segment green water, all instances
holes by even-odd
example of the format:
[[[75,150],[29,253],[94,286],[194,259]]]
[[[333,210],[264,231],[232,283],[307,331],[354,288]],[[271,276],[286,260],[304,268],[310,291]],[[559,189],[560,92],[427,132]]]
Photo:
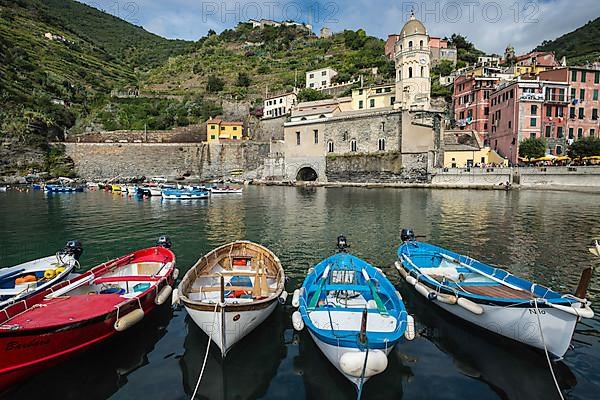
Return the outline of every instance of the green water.
[[[392,268],[402,227],[412,227],[424,240],[509,269],[513,273],[563,291],[574,291],[581,269],[594,262],[586,247],[592,237],[600,237],[600,210],[597,194],[531,191],[473,191],[402,189],[248,187],[243,195],[215,197],[210,200],[184,203],[129,198],[102,192],[45,196],[42,192],[0,192],[0,267],[52,254],[70,239],[77,238],[84,243],[83,267],[89,267],[140,248],[151,246],[160,234],[170,235],[182,275],[200,256],[219,245],[239,238],[263,243],[280,257],[289,279],[287,287],[290,294],[300,283],[308,267],[333,253],[337,235],[346,234],[354,254],[382,267],[404,296],[409,312],[415,315],[418,337],[412,342],[402,341],[390,355],[388,369],[365,384],[364,399],[407,398],[558,398],[543,354],[477,330],[433,308],[410,291]],[[187,317],[185,311],[163,307],[153,316],[122,335],[70,361],[38,375],[4,396],[11,399],[55,398],[60,399],[189,399],[193,391],[209,339]],[[213,346],[197,398],[216,399],[288,399],[354,399],[355,390],[324,357],[306,333],[295,334],[290,323],[291,307],[281,307],[259,328],[232,349],[224,363]],[[573,341],[574,348],[555,366],[559,383],[567,399],[595,399],[600,388],[600,317],[579,323]],[[600,278],[595,275],[588,297],[600,305]]]

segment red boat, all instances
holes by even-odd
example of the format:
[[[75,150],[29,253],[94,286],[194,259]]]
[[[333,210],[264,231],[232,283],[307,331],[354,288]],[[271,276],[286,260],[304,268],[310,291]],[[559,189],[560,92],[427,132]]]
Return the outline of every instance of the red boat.
[[[64,281],[32,297],[14,304],[0,311],[0,392],[41,370],[63,361],[133,326],[160,305],[169,300],[178,272],[175,268],[175,256],[170,249],[169,238],[161,237],[156,247],[140,250],[133,253],[99,265],[71,280]]]

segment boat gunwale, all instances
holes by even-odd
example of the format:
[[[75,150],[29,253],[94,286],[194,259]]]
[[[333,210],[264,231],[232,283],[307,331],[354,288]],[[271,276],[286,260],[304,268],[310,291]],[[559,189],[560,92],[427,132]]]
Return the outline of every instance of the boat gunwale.
[[[205,273],[210,273],[215,266],[209,263],[209,257],[224,250],[235,246],[246,245],[255,246],[259,250],[271,256],[273,263],[278,269],[277,287],[274,292],[264,298],[242,303],[227,303],[222,307],[219,303],[217,310],[223,309],[227,312],[256,310],[268,307],[272,302],[277,300],[285,288],[285,272],[280,260],[275,253],[263,245],[247,240],[238,240],[220,246],[212,250],[201,257],[197,261],[185,274],[178,286],[180,300],[185,306],[198,311],[214,311],[216,302],[209,303],[202,301],[191,299],[187,296],[195,281],[202,276],[197,270],[199,268],[209,268]]]

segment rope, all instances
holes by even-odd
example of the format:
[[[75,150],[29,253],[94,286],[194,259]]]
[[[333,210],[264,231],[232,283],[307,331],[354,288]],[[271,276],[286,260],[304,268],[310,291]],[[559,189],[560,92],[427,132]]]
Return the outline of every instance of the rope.
[[[369,353],[368,340],[366,349],[365,360],[363,366],[359,383],[359,390],[357,396],[357,400],[361,400],[362,392],[364,384],[364,376],[366,369],[367,361]]]
[[[537,299],[535,297],[534,302],[536,313],[537,319],[540,330],[541,339],[544,347],[544,350],[548,364],[554,383],[556,387],[561,400],[564,400],[564,398],[553,369],[552,365],[546,345],[543,333],[538,306]]]
[[[212,325],[211,332],[209,335],[207,347],[204,359],[201,370],[199,375],[198,380],[196,385],[192,396],[191,399],[194,399],[197,393],[205,368],[207,361],[208,356],[211,342],[211,335],[213,334],[216,320],[217,310],[218,307],[220,303],[218,301],[215,305],[215,308],[213,314],[213,321]]]

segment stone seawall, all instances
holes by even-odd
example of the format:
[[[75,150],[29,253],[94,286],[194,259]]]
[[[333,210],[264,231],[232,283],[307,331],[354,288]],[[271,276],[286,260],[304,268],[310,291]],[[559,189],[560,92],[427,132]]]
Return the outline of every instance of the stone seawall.
[[[512,174],[513,172],[511,168],[438,168],[432,170],[431,182],[432,186],[449,187],[474,187],[497,186],[505,184],[507,182],[512,183]]]
[[[587,187],[592,187],[600,189],[600,166],[579,166],[575,167],[538,167],[520,168],[515,171],[515,183],[519,183],[522,188],[551,188],[556,187],[561,188],[578,187],[576,188]]]
[[[386,152],[388,153],[366,154],[358,154],[354,155],[346,154],[326,157],[326,174],[328,182],[360,182],[364,183],[411,182],[427,182],[427,154],[413,154],[405,155],[398,152]],[[407,168],[407,163],[411,167]]]
[[[126,177],[138,176],[158,176],[177,177],[187,175],[204,179],[211,179],[224,177],[241,172],[243,177],[252,178],[256,176],[255,170],[261,166],[263,159],[269,155],[269,143],[246,142],[239,144],[222,144],[156,143],[65,143],[66,154],[74,161],[76,173],[80,176],[87,179],[95,179],[111,177],[119,175]]]

